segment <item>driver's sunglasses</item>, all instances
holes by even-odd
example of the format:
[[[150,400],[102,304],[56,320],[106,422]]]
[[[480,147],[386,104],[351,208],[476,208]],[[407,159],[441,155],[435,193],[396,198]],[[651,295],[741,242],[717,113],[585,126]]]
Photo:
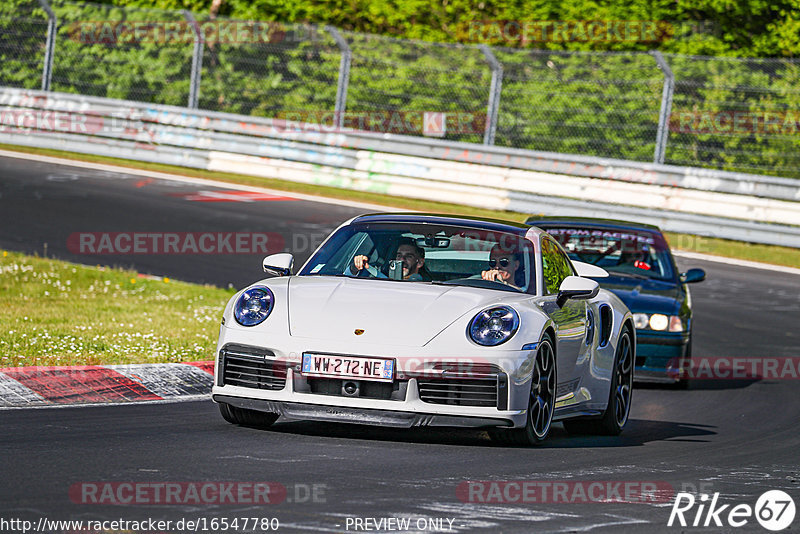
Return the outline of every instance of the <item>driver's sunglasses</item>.
[[[498,260],[494,259],[490,259],[489,261],[489,265],[491,268],[495,268],[499,262],[500,267],[507,267],[511,261],[507,258],[501,258]]]

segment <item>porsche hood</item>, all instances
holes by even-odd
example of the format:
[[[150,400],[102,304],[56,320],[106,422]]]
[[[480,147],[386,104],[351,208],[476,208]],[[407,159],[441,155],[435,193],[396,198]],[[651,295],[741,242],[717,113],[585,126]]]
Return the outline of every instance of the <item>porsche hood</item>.
[[[292,277],[288,289],[290,335],[297,337],[421,347],[462,316],[484,305],[490,305],[501,300],[508,302],[508,293],[499,296],[496,292],[464,287],[382,280],[318,277]],[[519,295],[524,298],[530,295]]]

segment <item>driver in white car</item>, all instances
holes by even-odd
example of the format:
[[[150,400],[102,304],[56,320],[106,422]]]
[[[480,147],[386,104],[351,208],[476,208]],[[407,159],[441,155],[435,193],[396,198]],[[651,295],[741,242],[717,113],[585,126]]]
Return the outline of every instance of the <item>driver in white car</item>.
[[[482,279],[499,282],[513,287],[519,289],[521,284],[519,279],[524,273],[519,271],[520,263],[518,251],[512,247],[504,247],[500,244],[496,244],[492,249],[490,253],[489,265],[490,269],[482,271],[481,275]]]

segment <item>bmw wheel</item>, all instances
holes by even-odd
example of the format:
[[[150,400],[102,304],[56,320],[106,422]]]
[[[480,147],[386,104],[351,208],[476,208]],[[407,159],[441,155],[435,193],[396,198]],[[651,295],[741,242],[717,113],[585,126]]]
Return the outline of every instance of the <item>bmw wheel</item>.
[[[676,389],[689,389],[690,385],[690,380],[689,376],[692,368],[692,342],[691,331],[690,336],[684,357],[682,359],[680,367],[679,377],[675,384]]]

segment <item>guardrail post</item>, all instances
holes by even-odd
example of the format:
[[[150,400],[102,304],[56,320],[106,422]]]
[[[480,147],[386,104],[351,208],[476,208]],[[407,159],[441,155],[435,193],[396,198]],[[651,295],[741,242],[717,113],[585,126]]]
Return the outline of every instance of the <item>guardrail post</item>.
[[[663,164],[665,159],[665,155],[669,131],[669,123],[671,112],[674,89],[675,78],[671,69],[660,51],[655,50],[651,52],[660,68],[664,74],[664,82],[663,86],[659,119],[654,156],[654,163]]]
[[[194,38],[191,69],[189,94],[187,107],[194,109],[198,109],[203,53],[203,49],[204,43],[203,38],[203,34],[199,25],[191,12],[187,10],[183,10],[182,12],[186,20],[192,27],[194,31]]]
[[[50,91],[52,76],[52,68],[54,56],[54,50],[57,27],[57,18],[55,14],[52,10],[47,0],[38,0],[48,17],[48,25],[46,43],[46,48],[42,76],[41,91]]]
[[[503,74],[503,68],[501,64],[487,45],[483,44],[479,46],[491,68],[492,74],[490,86],[490,91],[487,108],[487,118],[483,143],[485,145],[494,145],[497,125]]]
[[[342,129],[344,122],[344,114],[346,110],[347,92],[349,84],[349,79],[352,54],[351,50],[347,42],[335,27],[329,26],[324,27],[332,36],[340,50],[341,55],[334,114],[335,118],[335,126]]]

